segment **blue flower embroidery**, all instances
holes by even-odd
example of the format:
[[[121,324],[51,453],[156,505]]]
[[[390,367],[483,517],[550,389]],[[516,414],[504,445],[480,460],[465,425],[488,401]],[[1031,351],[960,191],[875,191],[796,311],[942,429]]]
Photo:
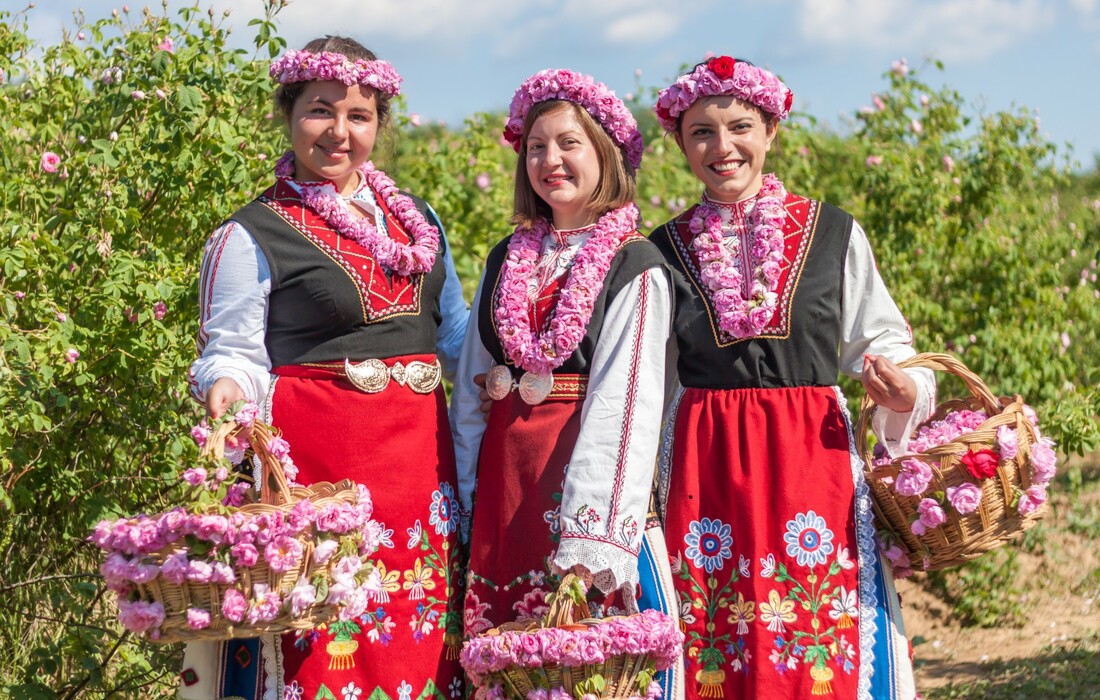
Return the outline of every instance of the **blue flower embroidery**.
[[[832,531],[827,528],[825,520],[812,511],[796,515],[794,519],[787,522],[784,540],[787,544],[786,551],[789,556],[795,557],[799,565],[813,567],[819,564],[825,564],[834,550]]]
[[[435,528],[435,532],[445,536],[455,531],[457,524],[457,518],[453,517],[458,510],[453,488],[450,483],[440,482],[439,490],[433,491],[429,522]]]
[[[722,569],[724,561],[732,556],[731,551],[732,541],[730,525],[724,523],[719,520],[704,517],[699,521],[693,521],[689,526],[689,533],[684,536],[684,541],[688,545],[685,554],[696,567],[704,568],[707,573]]]

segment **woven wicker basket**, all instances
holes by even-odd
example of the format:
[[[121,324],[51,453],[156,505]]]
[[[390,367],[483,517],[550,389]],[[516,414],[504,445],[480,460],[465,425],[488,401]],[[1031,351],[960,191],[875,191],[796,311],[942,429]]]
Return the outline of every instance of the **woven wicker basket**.
[[[1030,451],[1037,438],[1035,429],[1023,412],[1024,402],[1020,396],[996,398],[984,383],[959,360],[947,354],[924,353],[898,364],[903,368],[924,368],[952,374],[962,379],[971,394],[970,398],[949,400],[940,404],[930,420],[940,420],[950,412],[964,410],[984,411],[988,417],[976,430],[921,453],[901,456],[884,465],[873,466],[867,438],[870,421],[876,405],[869,397],[864,396],[856,429],[857,448],[865,466],[865,476],[870,488],[878,528],[906,551],[914,570],[939,570],[971,560],[1016,537],[1032,526],[1044,515],[1045,507],[1027,515],[1021,515],[1013,505],[1019,492],[1031,486]],[[944,508],[948,521],[918,537],[910,528],[922,496],[904,496],[897,493],[892,485],[901,469],[902,462],[909,459],[921,460],[932,468],[933,480],[926,493],[942,492],[967,482],[978,484],[982,492],[981,504],[974,512],[963,515],[950,508]],[[996,432],[1001,426],[1010,426],[1017,434],[1018,452],[1014,458],[1000,461],[993,477],[976,481],[961,462],[961,457],[972,449],[990,448],[996,444]]]
[[[313,544],[311,532],[298,536],[303,549],[300,565],[281,573],[272,572],[262,557],[251,567],[235,566],[236,584],[182,582],[177,585],[158,577],[149,583],[135,585],[141,598],[161,603],[165,610],[165,618],[154,641],[165,643],[187,641],[244,638],[302,629],[310,629],[338,618],[339,606],[316,603],[297,616],[284,609],[277,618],[252,624],[246,621],[235,623],[223,617],[221,610],[222,597],[228,588],[237,588],[248,598],[254,584],[266,584],[284,599],[303,573],[309,581],[318,573],[327,575],[327,567],[315,567],[312,561]],[[308,499],[318,508],[340,502],[354,504],[359,498],[353,483],[348,479],[337,483],[319,482],[307,487],[289,486],[278,459],[268,451],[267,445],[275,435],[270,427],[254,421],[246,433],[261,467],[260,502],[242,505],[236,510],[249,516],[287,512],[300,500]],[[245,429],[231,421],[221,425],[210,437],[203,449],[203,456],[223,457],[227,439],[245,434]],[[199,608],[211,612],[210,625],[202,629],[189,628],[187,612],[189,608]],[[172,555],[185,550],[178,543],[162,550],[151,558],[159,565]]]
[[[668,657],[661,664],[656,655],[668,656],[667,649],[653,654],[616,654],[601,662],[570,666],[559,663],[549,663],[533,668],[514,664],[480,677],[467,666],[467,671],[476,684],[483,689],[498,684],[505,698],[525,700],[533,690],[565,688],[572,696],[577,685],[599,676],[605,681],[602,690],[588,690],[597,697],[622,699],[645,696],[648,682],[642,678],[667,666]],[[572,573],[563,578],[557,593],[549,597],[550,609],[541,621],[505,623],[478,636],[481,641],[503,635],[511,635],[513,646],[521,644],[519,637],[551,628],[582,634],[615,621],[655,614],[652,610],[632,616],[622,616],[597,619],[591,618],[589,607],[583,599],[566,593],[578,582]],[[666,620],[676,640],[674,657],[682,653],[682,635],[674,621]],[[467,665],[466,657],[471,650],[469,641],[463,655],[463,666]]]

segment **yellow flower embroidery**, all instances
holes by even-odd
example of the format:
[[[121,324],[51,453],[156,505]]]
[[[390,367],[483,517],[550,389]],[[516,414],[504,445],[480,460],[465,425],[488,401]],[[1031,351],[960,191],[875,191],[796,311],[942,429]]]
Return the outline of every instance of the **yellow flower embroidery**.
[[[413,569],[404,572],[405,581],[402,588],[410,591],[409,598],[413,600],[421,599],[425,597],[425,591],[434,589],[436,584],[432,578],[433,569],[423,567],[421,559],[418,558],[415,562]]]
[[[389,602],[390,598],[389,594],[400,590],[399,573],[395,571],[388,572],[382,562],[378,561],[368,577],[365,586],[371,599],[383,603]]]
[[[797,619],[794,612],[795,604],[793,600],[782,600],[777,592],[773,589],[769,593],[767,602],[761,602],[759,607],[761,621],[768,623],[768,630],[781,633],[785,631],[784,622],[793,622]]]
[[[737,634],[742,635],[747,634],[749,629],[748,624],[755,620],[755,603],[752,601],[745,601],[742,593],[737,593],[735,600],[729,604],[729,608],[732,614],[728,618],[728,623],[737,623]]]

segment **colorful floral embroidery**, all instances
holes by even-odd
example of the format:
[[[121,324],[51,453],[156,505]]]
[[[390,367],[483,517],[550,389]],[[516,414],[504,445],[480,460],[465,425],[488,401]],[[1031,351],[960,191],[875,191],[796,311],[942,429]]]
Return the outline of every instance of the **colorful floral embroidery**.
[[[485,615],[489,608],[489,604],[481,602],[478,596],[473,591],[468,591],[465,595],[463,616],[464,628],[467,635],[476,635],[491,628],[492,623]]]
[[[594,508],[586,504],[580,507],[576,512],[574,516],[574,520],[580,529],[587,534],[591,534],[591,528],[603,519]]]
[[[858,617],[858,597],[856,591],[835,584],[833,580],[841,571],[854,567],[845,548],[836,549],[832,543],[834,535],[824,519],[811,510],[797,515],[785,524],[786,554],[795,559],[798,566],[809,568],[809,573],[800,578],[792,574],[784,563],[776,563],[773,553],[761,560],[764,576],[786,586],[768,591],[767,600],[759,603],[760,619],[775,636],[774,649],[769,658],[779,674],[795,671],[802,662],[814,681],[812,695],[832,694],[831,681],[835,674],[830,662],[848,675],[854,670],[855,647],[842,631],[854,627],[853,619]],[[799,609],[808,616],[809,624],[799,623]],[[816,568],[825,565],[828,569],[819,574]],[[836,550],[836,555],[829,564],[829,556]]]
[[[446,536],[454,532],[457,526],[457,520],[454,516],[459,510],[452,485],[445,482],[441,482],[438,490],[433,492],[429,523],[434,526],[436,533]]]
[[[304,693],[304,688],[299,685],[297,681],[292,681],[290,685],[286,686],[284,690],[284,700],[302,700]]]
[[[730,548],[732,544],[731,529],[730,525],[705,517],[698,521],[692,522],[689,526],[689,533],[683,538],[688,546],[685,554],[692,562],[694,566],[705,569],[708,574],[723,568],[723,562],[732,556]]]
[[[699,664],[693,678],[699,685],[699,694],[704,697],[722,697],[726,673],[724,667],[728,665],[734,672],[748,672],[752,653],[746,648],[745,637],[749,631],[748,623],[755,621],[755,603],[744,599],[743,594],[733,592],[733,586],[748,572],[748,562],[742,557],[736,568],[731,567],[724,584],[713,574],[725,571],[725,561],[731,558],[733,542],[730,526],[717,519],[704,518],[690,523],[688,533],[684,535],[685,557],[676,556],[672,561],[673,573],[687,584],[688,590],[680,592],[681,620],[687,635],[687,664]],[[737,626],[734,634],[730,632],[719,633],[717,622],[727,610],[726,621]],[[695,626],[699,621],[694,611],[702,615],[702,631]]]
[[[367,634],[367,639],[373,643],[380,643],[386,647],[393,639],[393,631],[396,626],[396,622],[386,612],[382,607],[378,607],[375,611],[362,615],[359,619],[363,626],[368,627]]]

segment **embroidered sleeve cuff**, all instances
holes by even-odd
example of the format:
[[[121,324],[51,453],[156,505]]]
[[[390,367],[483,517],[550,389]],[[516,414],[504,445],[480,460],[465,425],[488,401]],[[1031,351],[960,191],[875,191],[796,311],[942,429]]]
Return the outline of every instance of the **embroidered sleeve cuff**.
[[[638,583],[637,562],[637,552],[624,548],[623,544],[581,533],[562,532],[559,545],[552,562],[555,572],[562,573],[570,570],[577,565],[582,565],[593,574],[593,582],[604,594],[620,589],[624,589],[624,602],[634,600],[634,590]]]

